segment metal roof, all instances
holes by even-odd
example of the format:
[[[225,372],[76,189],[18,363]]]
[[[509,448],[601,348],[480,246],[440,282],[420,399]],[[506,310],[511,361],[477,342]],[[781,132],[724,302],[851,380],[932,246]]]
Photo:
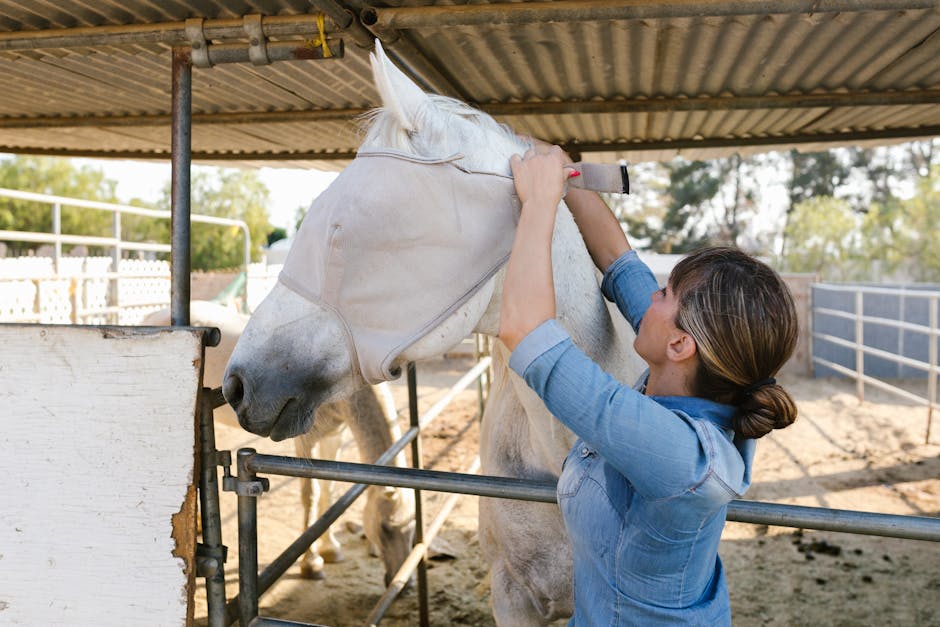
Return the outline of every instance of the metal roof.
[[[0,101],[0,152],[164,159],[170,157],[171,47],[196,44],[193,75],[193,160],[340,168],[360,143],[356,117],[379,103],[371,82],[367,44],[378,35],[391,55],[427,88],[472,102],[517,129],[592,154],[593,159],[663,160],[680,153],[691,159],[772,147],[842,145],[940,135],[940,3],[936,0],[737,0],[583,1],[436,3],[408,0],[372,3],[328,0],[116,0],[0,1],[0,72],[5,86]],[[260,22],[270,51],[280,45],[283,58],[320,56],[318,14],[323,11],[322,27],[337,57],[252,64],[249,31]],[[218,61],[228,52],[246,61],[199,68],[199,51]]]

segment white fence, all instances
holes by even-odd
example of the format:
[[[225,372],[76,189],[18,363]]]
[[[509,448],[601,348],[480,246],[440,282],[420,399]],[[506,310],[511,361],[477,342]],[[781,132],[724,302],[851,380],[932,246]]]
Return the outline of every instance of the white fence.
[[[169,263],[165,261],[121,259],[116,272],[112,269],[113,259],[109,257],[64,257],[60,259],[58,273],[54,267],[54,259],[49,257],[0,258],[0,322],[34,322],[52,324],[138,324],[148,313],[170,305],[170,276]]]
[[[108,324],[137,325],[150,313],[170,306],[170,267],[167,261],[126,259],[120,260],[117,271],[113,271],[113,259],[109,257],[62,257],[59,261],[59,273],[55,271],[53,258],[48,257],[21,257],[17,258],[0,258],[0,322],[60,324]],[[247,310],[253,311],[276,282],[281,266],[258,263],[248,265],[246,289]]]
[[[838,373],[856,379],[858,400],[864,400],[865,384],[879,388],[928,408],[925,441],[929,443],[933,411],[940,407],[937,402],[938,350],[940,335],[938,328],[938,306],[940,291],[931,289],[918,290],[857,285],[813,284],[813,362]],[[890,362],[926,373],[926,395],[922,396],[866,373],[866,356]],[[896,297],[901,303],[900,313],[896,318],[867,314],[865,309],[876,310],[883,302],[873,302],[884,297]],[[878,334],[870,332],[879,329],[895,330],[898,348],[887,350],[873,346]],[[922,322],[914,322],[904,319],[911,300],[921,302]],[[831,306],[820,306],[821,293],[836,293],[851,299]],[[828,359],[821,356],[820,342],[842,349],[842,360],[832,354]],[[926,360],[905,355],[904,345],[923,353],[926,348]],[[851,353],[851,365],[846,365],[846,358]],[[833,325],[833,321],[843,321],[842,325]]]

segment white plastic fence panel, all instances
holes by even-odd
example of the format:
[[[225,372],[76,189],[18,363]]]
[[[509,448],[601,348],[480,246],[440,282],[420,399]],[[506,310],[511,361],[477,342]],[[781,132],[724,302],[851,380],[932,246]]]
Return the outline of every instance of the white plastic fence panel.
[[[124,327],[0,325],[0,474],[4,479],[4,504],[0,509],[0,625],[185,625],[191,622],[195,541],[195,421],[202,349],[201,333],[184,329],[149,330]]]

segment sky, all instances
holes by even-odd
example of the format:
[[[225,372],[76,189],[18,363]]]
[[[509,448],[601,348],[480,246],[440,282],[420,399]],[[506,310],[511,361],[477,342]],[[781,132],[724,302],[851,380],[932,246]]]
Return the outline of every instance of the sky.
[[[261,168],[257,173],[270,192],[271,204],[269,208],[270,221],[273,226],[285,228],[290,234],[293,230],[297,206],[308,207],[314,198],[326,188],[338,173],[296,168]],[[76,164],[87,165],[102,170],[106,177],[117,182],[117,196],[123,204],[134,198],[150,201],[159,200],[162,191],[171,179],[171,164],[128,160],[96,159],[75,159]],[[194,169],[211,167],[194,165]],[[198,214],[198,208],[194,207],[193,212]]]

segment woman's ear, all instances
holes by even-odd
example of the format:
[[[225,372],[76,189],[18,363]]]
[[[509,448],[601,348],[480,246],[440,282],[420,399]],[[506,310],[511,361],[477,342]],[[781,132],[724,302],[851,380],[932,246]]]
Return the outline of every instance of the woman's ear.
[[[676,330],[675,334],[671,337],[666,349],[666,353],[669,360],[675,362],[682,362],[694,358],[697,353],[697,347],[695,341],[690,334],[680,330]]]

